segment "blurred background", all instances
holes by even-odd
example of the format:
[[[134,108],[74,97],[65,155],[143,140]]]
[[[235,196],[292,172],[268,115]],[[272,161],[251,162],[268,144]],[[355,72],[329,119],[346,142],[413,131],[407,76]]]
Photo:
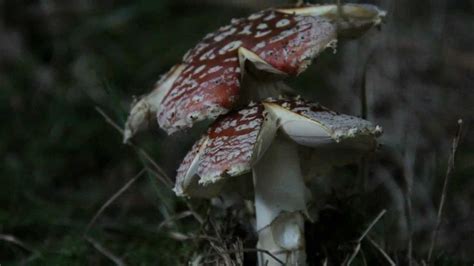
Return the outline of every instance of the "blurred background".
[[[135,148],[122,144],[121,134],[103,119],[97,107],[119,125],[123,125],[133,97],[146,93],[160,77],[206,34],[229,22],[231,18],[245,16],[260,9],[293,2],[288,0],[203,0],[144,0],[132,1],[110,0],[81,0],[71,1],[49,0],[0,0],[0,258],[0,265],[107,265],[111,264],[148,265],[168,265],[185,264],[197,244],[169,231],[189,232],[199,227],[189,216],[165,229],[159,224],[188,209],[187,203],[179,199],[150,172],[132,180],[150,161]],[[319,188],[324,196],[318,226],[313,232],[327,228],[322,237],[328,243],[337,239],[334,251],[361,233],[382,208],[388,209],[386,215],[376,228],[373,237],[398,264],[420,264],[426,259],[451,151],[451,144],[458,127],[458,119],[463,118],[463,128],[453,170],[446,193],[446,204],[433,257],[436,265],[472,265],[474,257],[474,140],[472,133],[474,114],[474,0],[367,0],[388,11],[387,20],[380,31],[374,29],[358,40],[339,43],[336,55],[328,50],[300,77],[288,81],[302,96],[344,113],[364,116],[385,128],[380,151],[359,167],[349,168],[353,173],[338,183],[326,182]],[[151,132],[141,134],[136,141],[171,178],[184,155],[199,134],[199,129],[170,136],[155,127]],[[98,209],[131,179],[132,184],[92,223],[85,238],[85,230]],[[193,202],[199,212],[206,209],[206,201]],[[376,255],[368,265],[384,265]],[[341,238],[334,233],[350,231]],[[366,170],[361,182],[360,167]],[[308,1],[312,3],[330,3],[330,1]]]

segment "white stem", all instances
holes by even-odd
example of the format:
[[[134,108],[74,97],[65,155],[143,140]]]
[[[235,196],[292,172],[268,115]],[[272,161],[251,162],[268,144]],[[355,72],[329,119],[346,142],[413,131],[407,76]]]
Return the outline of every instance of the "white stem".
[[[305,265],[306,256],[305,252],[304,229],[304,220],[302,214],[306,209],[306,190],[300,167],[297,149],[297,144],[294,143],[281,137],[276,137],[274,141],[253,169],[255,193],[256,223],[256,227],[259,237],[257,248],[269,251],[279,259],[289,265]],[[273,258],[263,253],[259,253],[259,265],[280,265],[282,264]]]
[[[239,103],[242,104],[247,103],[250,101],[257,101],[265,99],[270,97],[275,98],[281,95],[288,95],[295,94],[294,90],[289,86],[282,81],[274,78],[259,79],[253,76],[253,74],[247,74],[242,82],[241,89],[239,96]]]

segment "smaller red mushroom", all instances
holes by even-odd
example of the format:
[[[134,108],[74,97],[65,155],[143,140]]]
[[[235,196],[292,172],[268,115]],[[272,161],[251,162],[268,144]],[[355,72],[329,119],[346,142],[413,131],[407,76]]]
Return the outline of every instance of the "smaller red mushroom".
[[[300,147],[308,147],[316,153],[328,152],[333,155],[338,154],[345,158],[348,154],[355,158],[376,148],[376,139],[381,133],[381,128],[359,118],[336,113],[319,105],[296,99],[290,100],[285,99],[273,100],[269,99],[261,103],[252,103],[248,107],[230,113],[218,119],[209,129],[206,135],[199,140],[185,158],[177,172],[175,191],[178,196],[201,197],[211,197],[219,195],[230,183],[235,193],[236,188],[235,183],[240,179],[248,177],[247,173],[252,173],[256,216],[256,230],[259,236],[258,247],[269,251],[281,260],[292,265],[305,265],[304,218],[308,201],[311,197],[306,185],[309,180],[305,180],[302,173],[300,157],[299,151]],[[318,160],[320,166],[347,163],[346,159],[341,160]],[[270,256],[262,255],[259,259],[259,264],[278,265]]]

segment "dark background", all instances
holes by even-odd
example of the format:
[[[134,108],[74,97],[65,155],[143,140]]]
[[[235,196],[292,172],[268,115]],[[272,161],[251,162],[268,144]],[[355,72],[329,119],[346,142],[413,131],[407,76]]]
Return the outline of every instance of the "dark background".
[[[146,93],[157,79],[179,60],[183,54],[204,36],[235,17],[245,16],[259,9],[291,2],[272,0],[259,1],[241,0],[226,1],[156,0],[123,1],[115,0],[38,1],[16,0],[0,0],[0,264],[67,265],[105,265],[113,263],[84,238],[84,230],[99,207],[147,164],[133,147],[121,144],[121,135],[100,116],[94,107],[101,107],[118,125],[123,125],[133,96]],[[344,203],[343,213],[359,213],[360,223],[350,230],[361,232],[382,206],[388,210],[377,236],[386,251],[400,263],[405,263],[411,227],[414,263],[420,263],[425,258],[434,226],[451,145],[460,117],[464,121],[461,141],[446,196],[446,206],[434,255],[438,265],[472,265],[474,259],[474,143],[472,132],[474,109],[474,1],[458,0],[382,0],[370,1],[389,12],[381,31],[373,30],[359,40],[339,43],[336,55],[327,50],[303,75],[288,82],[306,98],[317,101],[337,111],[355,115],[361,115],[361,88],[365,87],[367,94],[368,119],[384,127],[383,149],[369,162],[367,183],[360,189],[344,187],[344,195],[355,193],[360,196],[357,205]],[[123,261],[131,265],[172,265],[185,262],[193,245],[170,237],[167,230],[158,229],[158,225],[167,218],[186,209],[184,202],[179,200],[152,175],[141,177],[99,217],[88,234],[94,243],[100,243]],[[138,137],[138,142],[171,177],[198,133],[192,130],[170,137],[155,129]],[[181,232],[195,229],[194,221],[188,218],[171,228]],[[407,215],[407,191],[411,191],[411,215]],[[326,194],[335,188],[326,183]]]

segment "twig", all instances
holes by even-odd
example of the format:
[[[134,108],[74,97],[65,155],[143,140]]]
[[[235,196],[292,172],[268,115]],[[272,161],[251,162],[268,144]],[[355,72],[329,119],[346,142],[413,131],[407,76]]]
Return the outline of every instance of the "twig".
[[[279,259],[274,255],[270,252],[268,250],[256,248],[245,248],[237,250],[223,251],[223,252],[227,254],[242,253],[263,253],[269,256],[277,262],[281,264],[281,265],[285,265],[285,263]],[[203,257],[208,257],[211,255],[209,255]]]
[[[12,235],[0,234],[0,240],[11,243],[22,248],[27,251],[33,253],[38,253],[33,248],[26,244],[25,243],[14,236]]]
[[[254,249],[246,248],[244,249],[236,252],[242,252],[246,253],[253,252],[258,252],[263,253],[269,256],[276,261],[282,265],[285,265],[285,263],[279,259],[277,257],[267,250],[255,248]]]
[[[244,265],[244,261],[243,252],[237,252],[235,255],[235,260],[236,258],[237,265]],[[241,238],[237,238],[235,245],[234,243],[235,250],[243,250],[243,242],[239,239]]]
[[[403,165],[404,169],[404,174],[403,174],[405,186],[404,191],[404,199],[406,219],[407,231],[407,246],[408,244],[406,258],[408,266],[412,266],[413,250],[413,225],[412,202],[412,194],[414,178],[414,174],[413,170],[414,168],[413,164],[416,156],[415,151],[412,151],[413,145],[407,145],[407,149],[404,156],[404,161]]]
[[[360,114],[362,119],[368,119],[368,112],[367,89],[367,74],[369,63],[372,57],[373,52],[365,56],[359,82],[360,86],[360,93],[359,97],[360,101],[360,109],[361,107]],[[359,173],[359,179],[357,179],[361,181],[361,188],[366,192],[368,185],[368,180],[369,176],[368,169],[369,168],[367,154],[361,158],[360,162]]]
[[[343,265],[347,265],[347,266],[351,265],[351,264],[353,260],[357,255],[359,252],[361,247],[361,243],[359,242],[358,241],[353,251],[349,257],[349,258],[344,261],[348,261],[345,263],[343,263]]]
[[[119,190],[110,197],[101,207],[90,221],[87,226],[85,232],[86,235],[87,233],[98,218],[105,210],[110,204],[111,204],[122,194],[137,180],[145,173],[145,169],[143,169],[130,180]]]
[[[229,255],[233,253],[231,253],[225,249],[225,245],[224,243],[224,247],[220,247],[217,245],[212,241],[209,242],[211,246],[216,252],[215,254],[219,255],[222,259],[224,261],[224,265],[233,265],[232,261]]]
[[[180,241],[184,241],[200,239],[203,240],[201,239],[207,240],[211,242],[221,243],[222,241],[219,239],[206,235],[202,235],[186,234],[176,231],[170,231],[172,232],[168,232],[168,236],[173,239]]]
[[[413,223],[412,219],[413,215],[412,214],[412,209],[411,192],[406,193],[408,196],[406,202],[407,223],[408,233],[408,249],[407,254],[408,266],[412,266],[413,252]],[[412,189],[408,190],[411,191],[411,190]]]
[[[134,148],[136,152],[148,161],[155,169],[155,170],[150,169],[147,167],[148,170],[154,173],[158,180],[160,181],[170,190],[173,186],[173,182],[171,179],[164,171],[151,157],[146,151],[135,144],[131,140],[126,143]],[[95,109],[105,120],[109,124],[119,132],[120,132],[123,137],[123,129],[114,122],[100,107],[96,106]],[[203,224],[203,220],[201,216],[196,212],[188,200],[184,200],[187,206],[192,213],[196,220],[201,224]]]
[[[369,266],[367,264],[367,262],[366,256],[363,249],[361,249],[361,252],[360,250],[362,257],[363,265],[365,266]]]
[[[364,239],[369,232],[375,225],[383,216],[386,212],[386,211],[384,208],[376,217],[367,228],[362,235],[361,235],[357,241],[360,242]]]
[[[139,147],[133,144],[129,144],[133,147],[156,169],[157,170],[153,172],[155,172],[158,179],[163,183],[169,188],[172,188],[173,184],[173,183],[169,177],[164,171],[151,157],[146,151]]]
[[[360,83],[360,88],[361,114],[361,118],[363,119],[367,119],[368,113],[367,93],[367,86],[366,82],[367,76],[367,71],[369,63],[370,58],[367,58],[363,67]]]
[[[188,235],[184,234],[180,232],[173,231],[168,233],[168,236],[173,239],[179,241],[184,241],[192,239],[194,239],[194,238]]]
[[[437,216],[436,227],[432,234],[430,246],[427,259],[427,264],[430,264],[433,252],[437,239],[441,223],[441,221],[444,209],[444,205],[446,200],[447,188],[451,174],[454,169],[454,165],[455,157],[461,136],[463,120],[459,118],[458,122],[458,126],[456,134],[452,142],[451,152],[448,161],[448,166],[445,177],[441,195]]]
[[[157,178],[169,188],[171,188],[173,183],[163,170],[151,157],[146,151],[136,145],[131,141],[130,141],[126,144],[128,144],[133,147],[136,151],[138,153],[144,157],[156,170],[157,176]],[[96,106],[95,109],[105,120],[110,125],[123,135],[123,129],[114,122],[100,107]]]
[[[367,238],[370,243],[378,250],[391,266],[395,266],[396,264],[384,250],[372,239],[368,236]]]
[[[191,212],[194,217],[201,225],[204,224],[204,220],[201,215],[200,215],[195,211],[193,206],[192,205],[189,201],[188,199],[184,199],[184,201],[188,208]]]
[[[383,216],[386,212],[386,211],[384,208],[375,218],[369,225],[359,238],[356,241],[356,245],[353,252],[352,253],[346,261],[348,262],[343,265],[350,265],[359,252],[361,247],[361,242],[367,235],[370,231],[375,225]]]
[[[193,215],[192,211],[186,211],[179,213],[175,215],[174,215],[160,223],[158,227],[158,231],[162,229],[164,226],[168,226],[171,222],[179,220],[187,217]]]
[[[106,257],[112,261],[118,266],[124,266],[126,265],[121,259],[116,256],[103,246],[99,243],[93,239],[87,236],[85,236],[85,240],[89,242],[93,247]]]
[[[123,135],[124,132],[123,129],[114,122],[100,107],[96,106],[95,109],[105,120],[107,123],[113,127]]]

